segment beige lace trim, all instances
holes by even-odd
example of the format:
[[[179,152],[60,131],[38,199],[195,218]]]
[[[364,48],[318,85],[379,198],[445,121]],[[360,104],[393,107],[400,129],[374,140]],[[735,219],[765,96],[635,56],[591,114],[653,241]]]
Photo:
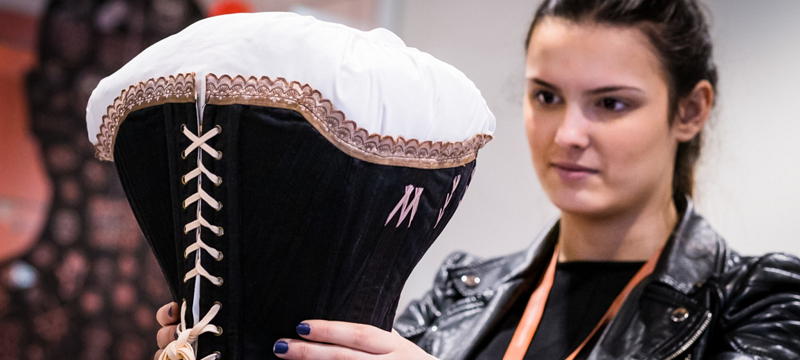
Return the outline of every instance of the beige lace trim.
[[[492,139],[491,135],[479,134],[465,141],[459,142],[437,142],[427,141],[421,142],[415,139],[398,138],[371,133],[357,125],[354,121],[346,119],[344,113],[335,109],[331,102],[323,97],[321,93],[308,85],[280,78],[273,80],[266,76],[262,78],[237,76],[233,78],[227,75],[219,76],[210,73],[206,78],[206,103],[217,105],[244,104],[290,109],[298,112],[337,148],[349,155],[362,160],[379,164],[431,169],[453,167],[463,165],[475,159],[479,150]]]
[[[113,148],[120,125],[131,112],[148,107],[169,103],[181,103],[194,102],[195,92],[194,74],[180,74],[176,76],[162,77],[141,82],[121,91],[121,93],[107,109],[107,115],[103,116],[102,122],[97,136],[98,142],[95,146],[95,155],[99,160],[113,161]]]
[[[479,150],[492,139],[492,135],[478,134],[465,141],[457,142],[436,142],[387,136],[371,133],[349,120],[316,90],[309,86],[281,78],[274,80],[267,77],[217,76],[209,73],[206,78],[206,104],[219,105],[242,104],[283,108],[297,111],[329,141],[346,154],[362,160],[378,164],[432,169],[461,166],[474,160]],[[195,91],[194,74],[181,74],[165,78],[151,79],[131,86],[122,92],[107,109],[107,115],[103,116],[95,147],[97,159],[113,162],[113,147],[120,125],[131,112],[148,107],[169,103],[181,103],[194,102]]]

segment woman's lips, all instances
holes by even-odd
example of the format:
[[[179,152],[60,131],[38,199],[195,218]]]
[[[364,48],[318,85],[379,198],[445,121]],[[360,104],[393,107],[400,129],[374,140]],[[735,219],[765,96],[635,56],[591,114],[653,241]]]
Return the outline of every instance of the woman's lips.
[[[577,164],[562,162],[555,162],[550,165],[555,169],[559,176],[563,181],[576,181],[585,179],[592,175],[600,173],[595,169],[583,166]]]

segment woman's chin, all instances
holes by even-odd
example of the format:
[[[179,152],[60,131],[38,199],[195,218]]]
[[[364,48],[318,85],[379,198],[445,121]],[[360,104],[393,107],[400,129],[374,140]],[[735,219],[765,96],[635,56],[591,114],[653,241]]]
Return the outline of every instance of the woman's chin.
[[[596,217],[607,215],[611,206],[604,195],[593,191],[581,190],[576,191],[571,189],[564,189],[554,192],[547,192],[552,203],[564,213],[581,216]]]

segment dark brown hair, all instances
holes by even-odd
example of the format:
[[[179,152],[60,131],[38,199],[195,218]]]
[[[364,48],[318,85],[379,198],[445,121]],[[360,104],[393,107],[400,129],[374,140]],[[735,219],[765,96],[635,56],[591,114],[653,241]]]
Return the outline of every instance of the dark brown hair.
[[[534,29],[541,20],[547,17],[556,17],[575,22],[588,22],[638,28],[647,36],[656,51],[668,80],[670,108],[669,119],[674,119],[678,104],[678,100],[690,94],[699,81],[708,80],[716,92],[717,82],[717,70],[712,55],[712,43],[704,13],[696,0],[544,0],[537,10],[527,35],[525,43],[527,50]],[[693,196],[694,174],[695,165],[700,155],[702,144],[702,131],[690,141],[680,143],[677,150],[672,182],[673,198],[679,203],[683,203],[684,196]]]

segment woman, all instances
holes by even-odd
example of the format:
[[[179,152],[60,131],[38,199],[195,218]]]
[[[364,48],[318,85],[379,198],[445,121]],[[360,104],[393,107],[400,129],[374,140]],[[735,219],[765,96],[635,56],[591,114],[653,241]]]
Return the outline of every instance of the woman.
[[[274,352],[284,359],[723,359],[800,359],[800,260],[784,254],[747,258],[735,254],[694,209],[691,201],[694,167],[700,152],[701,135],[714,101],[716,74],[706,22],[696,0],[547,0],[538,8],[527,38],[525,121],[534,167],[548,198],[561,210],[561,220],[548,230],[526,251],[486,262],[461,253],[447,258],[430,292],[422,299],[411,304],[395,323],[395,334],[362,325],[310,320],[298,325],[297,332],[304,340],[282,339],[275,343]],[[175,322],[175,306],[164,306],[157,316],[162,325]],[[167,343],[175,328],[166,325],[158,334],[160,347]]]

